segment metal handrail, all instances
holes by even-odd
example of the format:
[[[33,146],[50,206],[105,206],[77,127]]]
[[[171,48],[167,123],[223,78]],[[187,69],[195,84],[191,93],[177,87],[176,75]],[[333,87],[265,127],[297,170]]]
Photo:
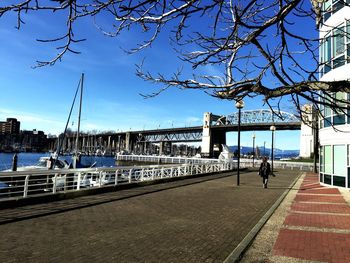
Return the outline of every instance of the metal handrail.
[[[136,166],[106,167],[75,169],[48,170],[4,172],[0,172],[0,181],[8,185],[0,189],[0,200],[4,200],[10,198],[25,198],[40,194],[54,194],[59,192],[74,191],[80,191],[86,189],[101,187],[107,185],[129,184],[130,183],[154,180],[211,172],[217,172],[221,171],[232,170],[235,166],[234,162],[220,163],[212,162],[214,163],[196,164],[191,163],[185,164],[170,164],[158,165]]]

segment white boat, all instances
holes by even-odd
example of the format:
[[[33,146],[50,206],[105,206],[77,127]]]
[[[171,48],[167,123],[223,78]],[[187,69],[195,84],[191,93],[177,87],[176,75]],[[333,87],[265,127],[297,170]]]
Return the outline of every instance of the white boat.
[[[60,159],[56,159],[52,157],[40,157],[40,158],[37,164],[33,165],[25,166],[19,166],[16,171],[31,171],[40,170],[59,169],[68,169],[70,168],[70,164],[65,160]],[[11,169],[7,169],[2,172],[10,172],[13,170]]]
[[[218,159],[224,161],[228,161],[232,160],[232,159],[234,155],[227,145],[223,144],[222,145],[222,151],[219,156]]]

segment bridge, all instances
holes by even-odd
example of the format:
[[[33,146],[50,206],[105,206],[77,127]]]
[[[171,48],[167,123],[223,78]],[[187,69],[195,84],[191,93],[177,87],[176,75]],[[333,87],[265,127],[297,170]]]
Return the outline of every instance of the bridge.
[[[201,142],[201,155],[205,157],[213,157],[218,155],[221,150],[221,144],[226,144],[226,132],[238,131],[238,113],[234,113],[229,115],[215,115],[206,111],[203,118],[203,126],[186,127],[144,130],[110,133],[91,135],[84,134],[80,136],[79,143],[79,148],[82,152],[89,153],[102,153],[115,154],[122,151],[137,153],[158,154],[171,153],[172,144],[178,143]],[[277,130],[301,130],[301,120],[292,114],[280,111],[277,115],[268,110],[264,109],[262,110],[241,111],[241,123],[240,127],[241,131],[264,131],[269,130],[271,125],[275,126]],[[72,150],[75,138],[69,137],[64,140],[63,151],[68,151]],[[51,149],[55,149],[54,141],[52,142]]]

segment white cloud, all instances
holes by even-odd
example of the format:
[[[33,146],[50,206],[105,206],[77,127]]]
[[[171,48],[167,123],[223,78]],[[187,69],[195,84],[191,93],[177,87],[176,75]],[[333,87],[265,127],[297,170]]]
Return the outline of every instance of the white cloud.
[[[0,120],[6,120],[6,118],[15,118],[19,121],[21,122],[21,130],[33,130],[31,129],[43,130],[45,133],[58,134],[64,130],[64,126],[65,124],[64,122],[48,118],[44,118],[34,113],[18,111],[16,110],[4,108],[0,108]]]

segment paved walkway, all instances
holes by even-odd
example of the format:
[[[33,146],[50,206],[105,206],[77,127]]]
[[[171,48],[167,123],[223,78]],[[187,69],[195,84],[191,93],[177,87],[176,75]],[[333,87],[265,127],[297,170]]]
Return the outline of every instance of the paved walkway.
[[[337,188],[333,188],[321,186],[318,182],[318,175],[311,173],[307,173],[296,185],[296,189],[289,194],[285,200],[264,227],[242,260],[242,262],[349,262],[350,256],[350,207],[346,200],[349,199],[350,195],[348,190],[340,192]]]
[[[235,173],[215,175],[135,188],[43,204],[0,210],[0,262],[166,262],[223,262],[269,209],[300,173],[296,171],[280,171],[271,181],[268,189],[263,189],[261,179],[256,172],[241,172],[241,186],[235,186]]]

